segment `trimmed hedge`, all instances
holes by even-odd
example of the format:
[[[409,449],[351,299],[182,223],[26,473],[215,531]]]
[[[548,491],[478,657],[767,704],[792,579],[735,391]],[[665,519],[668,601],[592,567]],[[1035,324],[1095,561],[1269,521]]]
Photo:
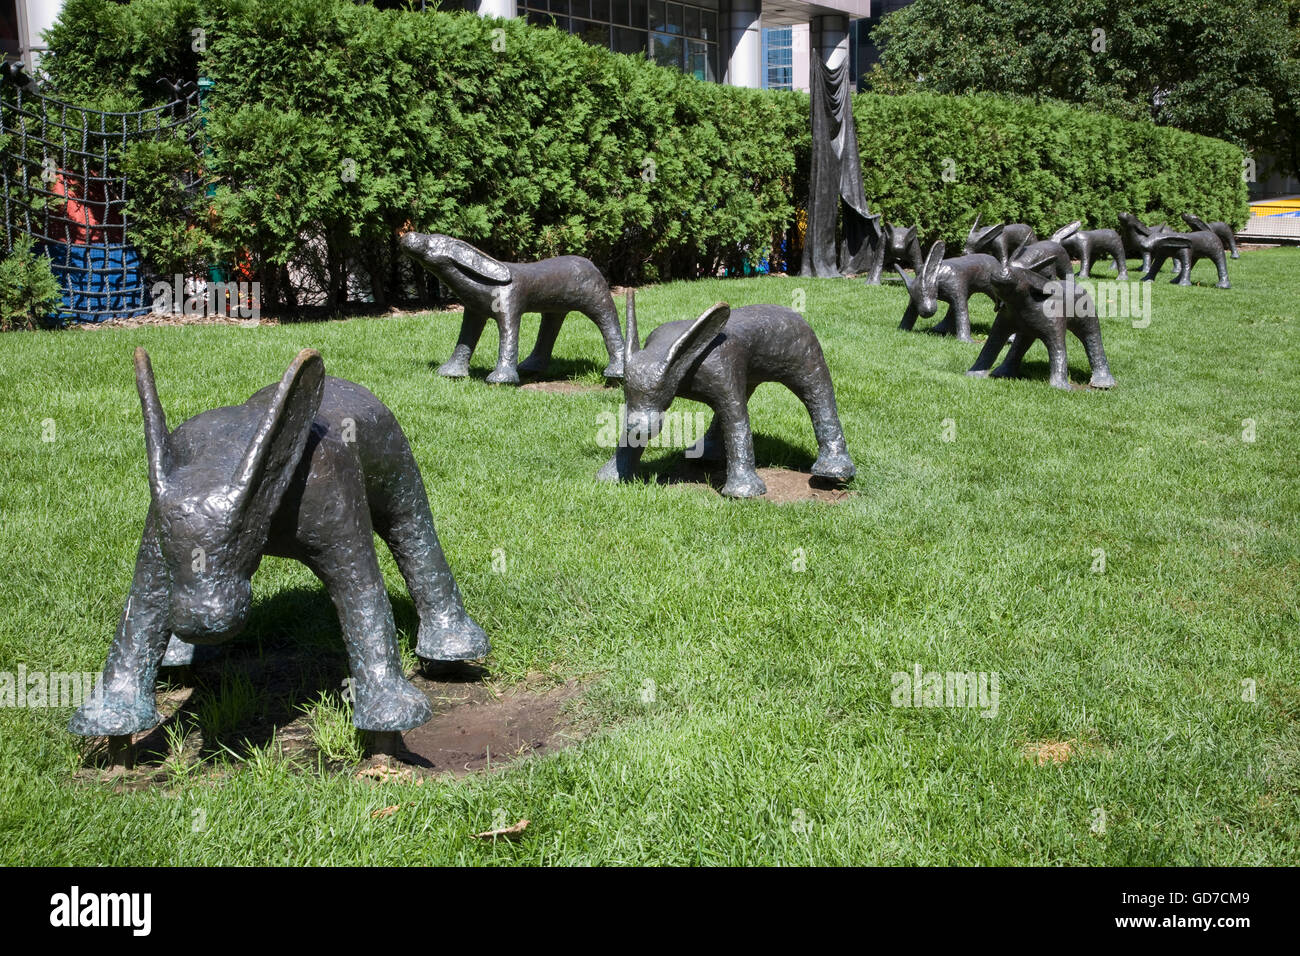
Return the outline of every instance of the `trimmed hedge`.
[[[197,62],[217,84],[209,102],[210,171],[219,186],[213,215],[185,240],[189,249],[248,250],[272,303],[289,262],[319,248],[334,304],[348,298],[347,275],[363,272],[380,304],[397,288],[393,229],[409,218],[420,229],[458,235],[505,259],[573,253],[590,256],[617,282],[689,277],[742,266],[778,248],[806,202],[809,147],[808,96],[705,84],[644,60],[594,48],[567,34],[459,13],[389,11],[339,0],[208,0],[201,11],[193,0],[70,0],[52,37],[51,78],[60,89],[88,98],[158,99],[157,79]],[[1092,226],[1114,224],[1121,209],[1172,222],[1184,210],[1240,223],[1246,214],[1241,151],[1220,141],[1062,107],[1038,107],[986,97],[860,95],[854,101],[869,201],[891,221],[921,224],[923,234],[959,242],[974,216],[1024,220],[1044,234],[1075,217]],[[124,58],[100,36],[147,36],[140,58]],[[135,195],[158,196],[161,219],[171,215],[161,189],[133,188]],[[149,235],[136,238],[156,257],[176,259],[177,249],[153,250]],[[158,177],[174,176],[174,158],[156,169]],[[148,176],[148,163],[136,162],[132,175]],[[196,28],[203,30],[200,54],[193,51]]]
[[[1076,218],[1088,228],[1116,227],[1119,212],[1133,211],[1149,222],[1168,221],[1183,229],[1180,214],[1191,211],[1208,221],[1225,220],[1238,227],[1249,217],[1242,150],[1224,141],[1066,106],[1040,105],[986,95],[949,96],[922,94],[891,96],[859,94],[854,103],[867,197],[888,221],[919,225],[922,236],[962,242],[977,211],[984,222],[1025,221],[1042,237]]]

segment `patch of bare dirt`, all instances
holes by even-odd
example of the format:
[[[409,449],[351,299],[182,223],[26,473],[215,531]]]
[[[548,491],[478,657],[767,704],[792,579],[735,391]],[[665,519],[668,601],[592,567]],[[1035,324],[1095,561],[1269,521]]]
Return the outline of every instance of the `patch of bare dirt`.
[[[562,394],[571,394],[604,391],[606,386],[589,384],[568,380],[561,381],[535,381],[522,384],[519,388],[526,390]]]
[[[756,470],[768,489],[761,500],[779,504],[796,502],[839,503],[852,497],[857,493],[843,488],[836,483],[813,477],[810,473],[777,467],[761,467]],[[690,459],[683,459],[682,463],[659,477],[659,483],[683,486],[703,490],[719,491],[726,482],[725,466],[708,466]]]
[[[204,325],[218,325],[252,327],[276,325],[280,324],[277,319],[265,317],[257,318],[244,318],[220,315],[187,316],[182,314],[164,313],[151,313],[139,316],[118,318],[96,323],[76,323],[70,327],[80,330],[134,329],[145,327],[158,327]]]
[[[404,734],[405,753],[398,759],[415,765],[429,773],[450,773],[458,777],[477,770],[492,769],[529,755],[550,753],[577,742],[582,735],[574,720],[572,703],[581,695],[581,685],[572,681],[539,690],[524,684],[496,696],[484,684],[441,685],[429,681],[432,691],[425,690],[437,707],[440,700],[444,708],[429,722]]]
[[[1086,753],[1097,752],[1108,757],[1108,752],[1097,740],[1072,738],[1064,740],[1050,739],[1025,743],[1022,750],[1023,757],[1039,766],[1050,764],[1063,764]]]
[[[165,788],[179,768],[204,779],[217,779],[230,772],[225,758],[242,759],[251,749],[271,745],[300,772],[315,772],[319,764],[310,713],[302,706],[317,698],[322,690],[337,692],[346,673],[346,659],[341,652],[336,659],[311,648],[287,648],[264,651],[233,647],[187,669],[166,669],[156,702],[164,721],[156,728],[133,736],[129,761],[110,754],[106,738],[89,739],[83,766],[73,776],[80,781],[129,791]],[[535,673],[517,685],[502,689],[482,666],[467,663],[452,665],[436,675],[415,674],[409,679],[429,700],[435,716],[425,726],[408,731],[392,756],[377,753],[360,764],[328,764],[325,771],[346,773],[374,781],[398,780],[419,783],[428,775],[448,773],[458,776],[480,770],[495,770],[528,755],[549,753],[578,742],[589,731],[576,706],[584,688],[581,683]],[[203,711],[224,693],[233,693],[237,682],[252,702],[245,719],[209,739]]]

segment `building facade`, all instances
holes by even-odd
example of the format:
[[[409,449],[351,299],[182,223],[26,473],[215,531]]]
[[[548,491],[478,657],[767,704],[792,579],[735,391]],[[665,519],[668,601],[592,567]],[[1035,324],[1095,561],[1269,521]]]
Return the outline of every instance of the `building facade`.
[[[587,42],[626,54],[642,53],[662,65],[675,67],[700,79],[753,88],[808,89],[808,51],[819,43],[834,55],[849,56],[850,21],[871,16],[873,0],[687,0],[452,0],[441,7],[463,8],[485,16],[522,18],[537,26],[551,26],[581,37]],[[34,69],[46,47],[40,34],[55,22],[63,0],[0,0],[0,49],[6,59],[19,59]],[[396,0],[378,0],[377,6],[406,6]]]
[[[62,7],[62,0],[0,0],[0,53],[6,61],[21,61],[31,68],[36,67],[40,57],[47,48],[41,34],[54,24]]]
[[[850,21],[871,15],[872,0],[691,0],[677,3],[670,0],[458,0],[459,6],[484,16],[520,17],[537,26],[552,26],[579,36],[590,43],[628,54],[643,53],[661,65],[672,66],[701,79],[752,88],[808,89],[808,54],[813,46],[846,58],[849,54]]]

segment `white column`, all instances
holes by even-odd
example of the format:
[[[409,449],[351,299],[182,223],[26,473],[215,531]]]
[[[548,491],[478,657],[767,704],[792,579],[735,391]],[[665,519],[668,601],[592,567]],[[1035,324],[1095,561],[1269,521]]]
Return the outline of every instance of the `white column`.
[[[32,73],[38,65],[41,55],[47,51],[48,47],[41,35],[43,31],[48,30],[55,22],[62,8],[62,0],[18,0],[17,4],[20,50],[23,61]]]
[[[825,15],[812,18],[810,26],[813,55],[820,55],[827,66],[833,68],[847,61],[849,53],[849,28],[848,17],[843,15]]]
[[[806,23],[801,24],[797,23],[792,25],[792,85],[793,89],[806,92],[810,90],[809,78],[810,74],[810,26]]]
[[[517,0],[479,0],[477,12],[483,17],[514,18],[517,14]]]
[[[752,88],[761,88],[763,75],[761,23],[761,0],[731,0],[725,15],[727,47],[730,51],[727,57],[723,81],[728,85]]]

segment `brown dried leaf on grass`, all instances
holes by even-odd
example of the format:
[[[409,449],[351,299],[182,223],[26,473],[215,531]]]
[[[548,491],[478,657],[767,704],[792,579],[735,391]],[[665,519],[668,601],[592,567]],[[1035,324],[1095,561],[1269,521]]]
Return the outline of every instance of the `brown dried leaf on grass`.
[[[1048,764],[1063,764],[1089,746],[1073,738],[1066,740],[1047,739],[1042,741],[1025,743],[1023,750],[1024,759],[1034,761],[1039,767]]]
[[[520,820],[512,826],[487,831],[480,833],[472,834],[473,838],[478,839],[494,839],[498,838],[513,839],[517,839],[529,825],[530,821],[526,818]]]
[[[366,767],[358,771],[356,775],[356,779],[373,779],[379,782],[413,782],[414,774],[411,768],[401,766],[388,762],[378,762],[370,766]],[[422,778],[414,782],[422,783]]]

